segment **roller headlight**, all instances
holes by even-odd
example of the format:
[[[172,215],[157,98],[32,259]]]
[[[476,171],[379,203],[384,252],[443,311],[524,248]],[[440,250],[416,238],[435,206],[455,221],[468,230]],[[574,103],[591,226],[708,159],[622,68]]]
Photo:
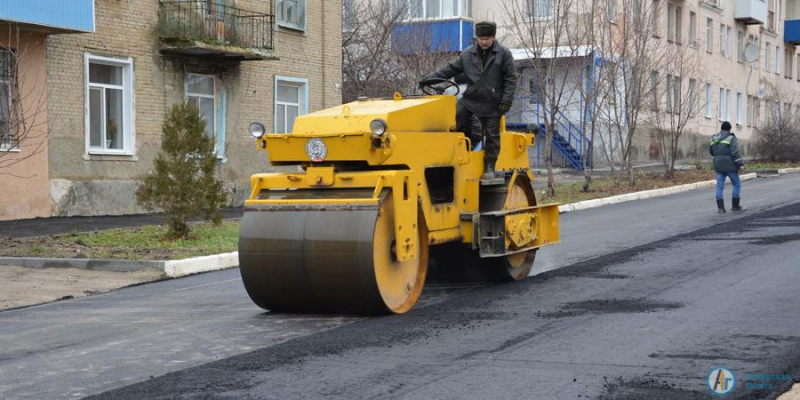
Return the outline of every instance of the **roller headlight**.
[[[264,125],[258,122],[254,122],[250,124],[249,128],[249,132],[253,137],[257,139],[262,137],[266,132],[265,127]]]
[[[387,125],[386,122],[380,119],[374,119],[370,124],[370,129],[373,134],[377,136],[381,136],[386,133],[387,129]]]

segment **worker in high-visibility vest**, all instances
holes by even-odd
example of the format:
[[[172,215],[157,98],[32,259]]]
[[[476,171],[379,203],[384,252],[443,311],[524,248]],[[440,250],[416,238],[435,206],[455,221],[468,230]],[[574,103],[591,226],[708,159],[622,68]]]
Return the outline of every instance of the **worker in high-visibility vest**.
[[[714,168],[717,174],[716,199],[719,214],[724,214],[725,210],[723,196],[723,191],[726,178],[729,178],[733,186],[732,197],[732,211],[738,212],[746,210],[740,204],[741,183],[738,174],[744,172],[744,161],[740,154],[739,150],[738,141],[735,135],[730,131],[732,127],[729,121],[722,122],[721,131],[717,134],[712,136],[709,152],[714,158]]]

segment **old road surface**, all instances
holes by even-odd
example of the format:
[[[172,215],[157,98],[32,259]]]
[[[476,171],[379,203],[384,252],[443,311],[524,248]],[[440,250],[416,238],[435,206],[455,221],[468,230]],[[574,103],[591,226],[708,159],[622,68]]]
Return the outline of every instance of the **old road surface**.
[[[737,380],[728,398],[773,398],[791,385],[785,376],[800,377],[800,175],[744,182],[743,203],[750,208],[743,214],[716,215],[712,189],[605,207],[562,215],[562,244],[539,252],[536,275],[522,282],[492,285],[428,286],[423,303],[407,315],[367,318],[344,316],[280,315],[265,313],[250,303],[234,270],[138,286],[102,295],[0,313],[0,399],[67,398],[86,397],[117,399],[230,398],[412,398],[427,399],[496,398],[573,399],[577,398],[686,399],[714,397],[707,384],[710,370],[724,365]]]

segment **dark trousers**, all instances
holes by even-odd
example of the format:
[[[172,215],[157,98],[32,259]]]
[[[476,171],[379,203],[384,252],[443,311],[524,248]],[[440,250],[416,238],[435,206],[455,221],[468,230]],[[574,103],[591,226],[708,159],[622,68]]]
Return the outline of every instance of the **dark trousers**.
[[[472,141],[473,145],[482,140],[484,141],[484,162],[495,162],[499,156],[500,146],[500,117],[476,117],[480,122],[480,128],[474,122],[474,114],[460,102],[458,102],[456,113],[457,130],[462,132]]]

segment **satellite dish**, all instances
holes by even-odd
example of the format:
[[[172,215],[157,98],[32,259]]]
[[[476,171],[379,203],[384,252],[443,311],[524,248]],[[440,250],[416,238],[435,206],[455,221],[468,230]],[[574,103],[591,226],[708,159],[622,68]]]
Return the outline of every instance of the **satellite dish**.
[[[764,98],[766,95],[766,90],[762,87],[760,87],[757,91],[756,96],[760,99],[764,99]]]
[[[758,60],[760,55],[759,46],[755,42],[751,42],[745,47],[744,56],[747,62],[754,62]]]

